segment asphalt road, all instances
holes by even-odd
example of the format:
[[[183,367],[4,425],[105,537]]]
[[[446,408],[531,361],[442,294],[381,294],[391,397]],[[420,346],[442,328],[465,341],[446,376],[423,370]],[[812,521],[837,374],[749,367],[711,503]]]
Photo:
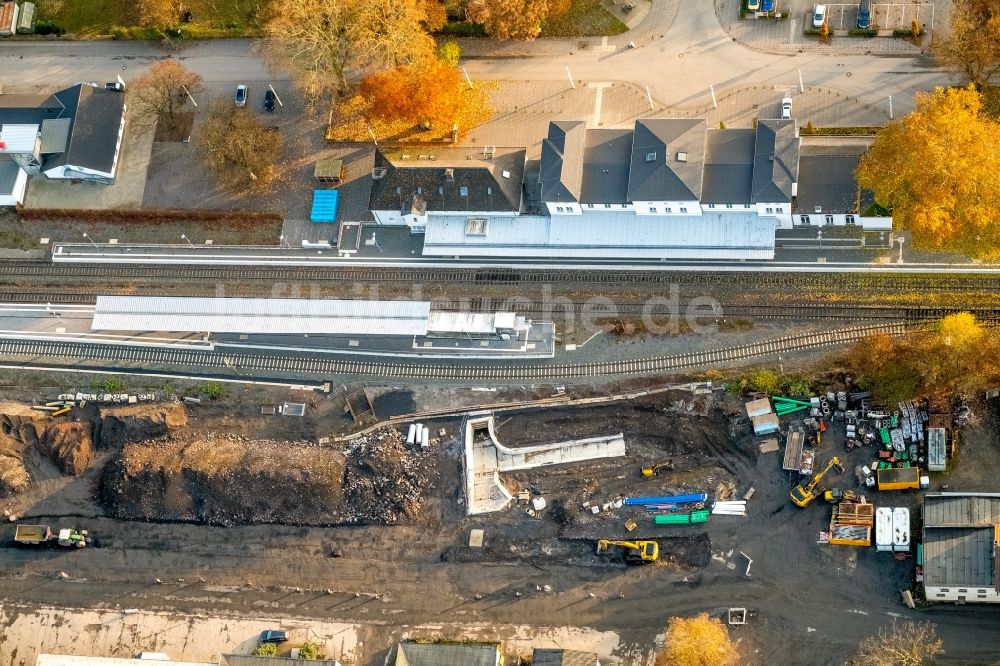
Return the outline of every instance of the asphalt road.
[[[914,93],[950,83],[948,73],[933,67],[926,58],[843,56],[805,52],[791,56],[754,51],[733,40],[720,26],[714,12],[689,9],[694,5],[684,5],[675,17],[669,13],[652,15],[649,20],[670,21],[660,36],[655,25],[642,25],[640,30],[651,37],[634,48],[576,50],[562,55],[521,58],[479,58],[462,62],[472,76],[479,79],[567,81],[567,66],[574,80],[596,82],[625,81],[649,90],[657,101],[670,107],[702,105],[711,100],[709,85],[714,86],[716,94],[749,85],[772,85],[780,91],[798,88],[800,71],[803,85],[827,89],[869,103],[885,104],[891,94],[896,117],[912,110]],[[0,52],[0,63],[6,84],[68,84],[79,81],[110,81],[120,74],[127,81],[141,74],[153,61],[174,56],[211,84],[242,82],[252,84],[289,82],[289,74],[270,70],[257,43],[251,40],[193,41],[174,54],[147,43],[115,41],[47,42],[12,42]]]

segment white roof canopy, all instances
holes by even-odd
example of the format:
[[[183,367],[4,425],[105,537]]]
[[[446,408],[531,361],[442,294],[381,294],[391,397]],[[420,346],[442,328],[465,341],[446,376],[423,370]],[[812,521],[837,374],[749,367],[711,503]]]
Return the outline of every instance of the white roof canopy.
[[[430,302],[301,299],[117,296],[98,296],[91,330],[230,333],[253,334],[403,335],[423,335],[427,334],[430,311]]]

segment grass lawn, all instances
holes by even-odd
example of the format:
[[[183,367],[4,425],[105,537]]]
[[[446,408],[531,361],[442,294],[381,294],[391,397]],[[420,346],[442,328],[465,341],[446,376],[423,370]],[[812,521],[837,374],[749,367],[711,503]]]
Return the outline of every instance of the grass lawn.
[[[600,0],[572,0],[570,8],[564,15],[543,21],[540,37],[574,37],[615,35],[624,33],[628,30],[627,26],[605,8]]]
[[[37,0],[38,18],[54,21],[68,32],[83,35],[110,35],[115,27],[133,27],[138,20],[135,0]],[[258,32],[257,14],[264,8],[261,3],[250,0],[185,0],[183,7],[193,13],[193,22],[179,26],[188,37],[199,37],[254,35]]]

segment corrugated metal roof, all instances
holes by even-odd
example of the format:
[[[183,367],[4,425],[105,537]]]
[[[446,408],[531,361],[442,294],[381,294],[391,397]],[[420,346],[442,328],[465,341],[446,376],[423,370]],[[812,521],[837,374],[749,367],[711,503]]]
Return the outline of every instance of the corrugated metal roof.
[[[446,312],[432,312],[429,317],[428,333],[445,333],[491,334],[496,332],[498,315],[493,313]]]
[[[429,302],[298,299],[98,296],[92,330],[234,333],[255,334],[425,335],[427,330],[430,307]]]
[[[516,218],[489,217],[488,235],[465,235],[465,218],[429,215],[423,249],[423,255],[549,257],[748,259],[772,259],[774,255],[774,221],[770,218],[760,218],[754,213],[710,213],[699,216],[638,216],[629,211],[616,212],[600,210],[572,216],[520,216]]]
[[[399,643],[395,666],[496,666],[500,660],[500,654],[497,645],[463,645],[441,644],[407,643]]]
[[[0,140],[5,145],[0,149],[0,153],[33,153],[39,129],[38,124],[3,124],[0,130]]]
[[[924,528],[951,527],[991,527],[1000,522],[1000,494],[983,494],[941,495],[929,494],[925,496],[924,513]]]
[[[934,587],[947,586],[978,587],[991,587],[995,586],[993,560],[994,538],[994,530],[992,526],[988,528],[963,529],[959,528],[941,528],[925,530],[924,543],[924,565],[925,585]]]

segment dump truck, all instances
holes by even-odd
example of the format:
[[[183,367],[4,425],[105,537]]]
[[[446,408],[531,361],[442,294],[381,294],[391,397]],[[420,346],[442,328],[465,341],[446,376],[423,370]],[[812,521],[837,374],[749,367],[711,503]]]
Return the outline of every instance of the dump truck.
[[[16,526],[14,539],[16,544],[33,546],[42,545],[57,545],[63,547],[71,547],[82,548],[89,544],[89,536],[87,531],[67,528],[59,528],[55,533],[49,525],[24,525],[20,524]]]
[[[905,468],[893,468],[879,469],[876,471],[877,479],[877,486],[880,491],[889,490],[919,489],[920,485],[919,483],[920,469],[916,467],[907,467]]]

